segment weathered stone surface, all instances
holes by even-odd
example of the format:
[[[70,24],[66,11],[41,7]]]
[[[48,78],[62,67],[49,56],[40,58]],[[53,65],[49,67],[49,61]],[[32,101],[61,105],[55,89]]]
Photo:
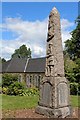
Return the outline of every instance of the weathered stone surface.
[[[47,51],[46,66],[46,76],[51,76],[49,75],[54,76],[64,76],[64,63],[63,58],[63,54],[62,50],[63,52],[62,46],[61,35],[60,20],[59,14],[56,8],[53,8],[49,16],[49,21],[48,30],[47,45]]]
[[[49,16],[48,34],[47,41],[46,59],[46,60],[45,77],[44,77],[42,82],[40,86],[40,96],[39,105],[36,109],[36,111],[37,113],[47,115],[47,116],[55,118],[60,117],[64,118],[70,115],[71,111],[70,113],[69,96],[69,87],[68,82],[65,77],[64,74],[64,65],[63,54],[62,45],[61,36],[60,19],[59,14],[56,8],[53,8]]]
[[[37,106],[36,111],[37,112],[40,114],[45,115],[51,118],[64,118],[70,116],[71,112],[71,108],[70,107],[58,108],[55,109],[49,108],[42,106]]]
[[[66,83],[59,83],[57,87],[58,100],[58,105],[61,107],[69,105],[68,104],[68,87]],[[65,93],[66,93],[66,94],[65,95]]]
[[[52,88],[50,84],[51,83],[45,82],[42,86],[41,92],[42,96],[41,94],[41,100],[39,104],[42,105],[46,106],[47,107],[51,107],[52,105],[52,98],[51,100],[52,96]]]

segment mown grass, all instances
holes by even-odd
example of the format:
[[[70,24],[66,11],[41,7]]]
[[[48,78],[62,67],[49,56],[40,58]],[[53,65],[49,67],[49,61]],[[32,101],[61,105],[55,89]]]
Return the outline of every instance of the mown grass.
[[[27,109],[36,107],[37,105],[38,99],[38,95],[32,96],[12,96],[6,95],[2,95],[2,109],[4,110],[5,109],[6,110],[11,109],[9,110],[19,109],[23,109],[27,108]]]
[[[35,108],[37,106],[39,97],[38,95],[32,96],[16,96],[2,95],[2,109],[5,110],[10,110],[23,109]],[[77,96],[71,96],[71,103],[72,107],[80,107],[80,101],[79,103],[80,99],[80,95],[79,97]]]
[[[70,99],[71,97],[71,106],[74,107],[79,107],[80,109],[80,96],[71,95]]]
[[[0,95],[0,109],[2,109],[2,95]]]

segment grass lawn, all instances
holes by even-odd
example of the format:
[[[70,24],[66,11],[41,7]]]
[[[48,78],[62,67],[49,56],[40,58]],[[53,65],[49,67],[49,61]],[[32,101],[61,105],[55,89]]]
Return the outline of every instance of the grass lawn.
[[[35,108],[37,106],[39,97],[38,95],[34,96],[14,96],[2,95],[2,114],[3,118],[15,118],[16,116],[16,110],[22,110],[23,112],[24,109]],[[75,96],[71,96],[71,105],[74,107],[80,107],[80,102],[78,105],[78,101],[80,97]],[[1,99],[1,94],[0,97]]]
[[[0,95],[0,109],[2,109],[2,95]]]
[[[71,106],[74,107],[79,107],[80,109],[80,96],[77,96],[71,95]]]
[[[26,109],[30,108],[33,108],[37,106],[38,96],[37,95],[35,96],[14,96],[2,95],[2,109],[4,110],[8,110],[8,109],[12,110],[17,109],[21,109],[28,108]]]
[[[39,95],[33,96],[14,96],[2,95],[2,109],[5,110],[10,110],[8,109],[12,110],[21,109],[27,108],[27,109],[31,108],[35,108],[37,106],[39,97],[37,96]],[[71,96],[71,105],[74,107],[80,107],[80,103],[78,102],[80,97],[76,96]]]

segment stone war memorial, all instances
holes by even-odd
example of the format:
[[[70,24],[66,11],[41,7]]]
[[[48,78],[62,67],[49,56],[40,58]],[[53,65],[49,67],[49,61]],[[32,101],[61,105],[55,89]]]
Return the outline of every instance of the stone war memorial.
[[[64,69],[63,51],[62,47],[61,34],[60,20],[60,16],[58,10],[54,7],[50,13],[49,18],[48,28],[47,43],[46,58],[45,75],[40,86],[40,97],[38,105],[35,111],[40,114],[42,114],[52,118],[63,118],[67,117],[71,115],[71,109],[69,99],[69,87],[68,80],[65,78]]]

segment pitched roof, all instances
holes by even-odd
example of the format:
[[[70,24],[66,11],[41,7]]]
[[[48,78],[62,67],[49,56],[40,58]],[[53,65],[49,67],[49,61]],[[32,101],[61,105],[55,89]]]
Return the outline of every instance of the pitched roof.
[[[15,73],[24,72],[24,70],[26,63],[27,60],[26,59],[18,58],[14,58],[12,59],[9,61],[8,61],[2,65],[2,71],[6,73]]]
[[[1,72],[6,73],[19,73],[28,72],[26,73],[33,72],[31,73],[38,72],[44,72],[45,70],[45,65],[46,61],[45,57],[43,58],[33,58],[29,59],[19,58],[14,58],[2,64],[2,71],[0,71],[1,74]]]
[[[2,63],[2,72],[4,73],[9,65],[11,61],[10,59],[9,61]]]
[[[45,66],[46,60],[44,56],[43,58],[39,58],[29,59],[28,66],[27,64],[26,72],[32,72],[30,73],[37,72],[45,72]]]

